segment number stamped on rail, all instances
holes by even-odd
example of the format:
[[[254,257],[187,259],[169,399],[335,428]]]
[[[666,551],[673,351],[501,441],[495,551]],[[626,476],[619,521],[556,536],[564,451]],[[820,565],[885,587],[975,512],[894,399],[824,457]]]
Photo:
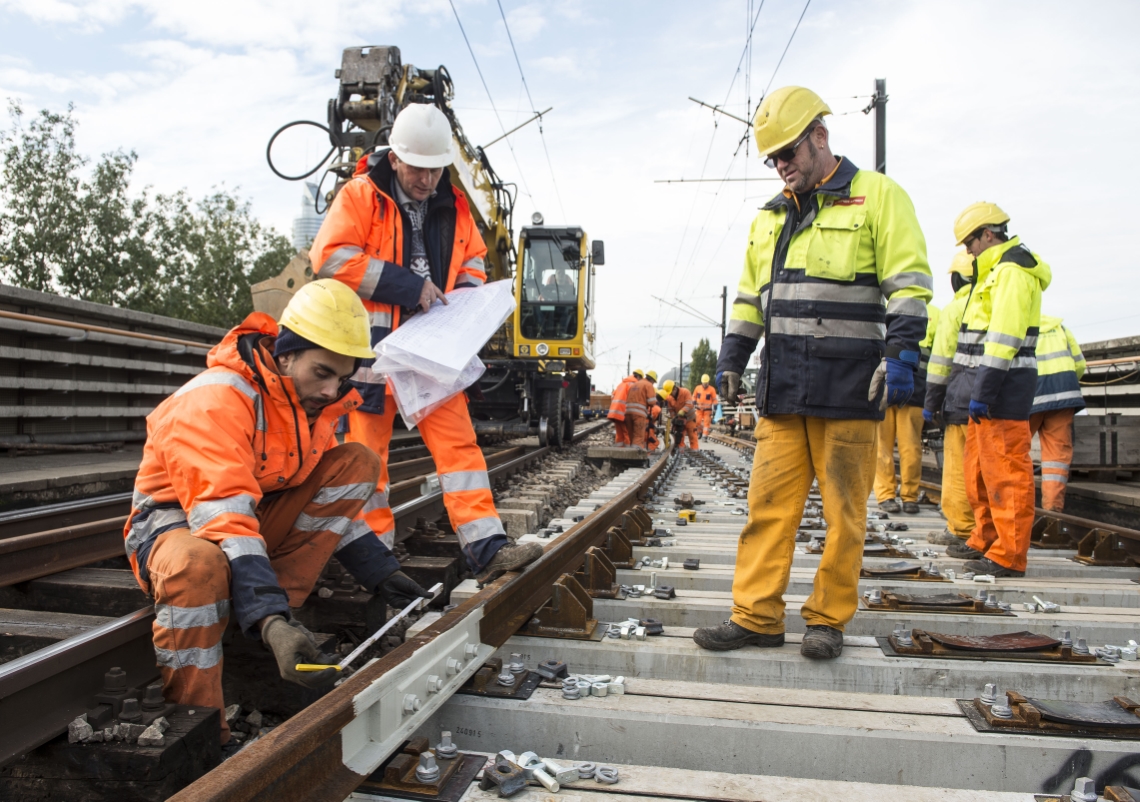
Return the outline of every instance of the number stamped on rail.
[[[481,730],[472,729],[463,727],[454,727],[453,729],[456,734],[470,737],[481,738],[482,736]]]

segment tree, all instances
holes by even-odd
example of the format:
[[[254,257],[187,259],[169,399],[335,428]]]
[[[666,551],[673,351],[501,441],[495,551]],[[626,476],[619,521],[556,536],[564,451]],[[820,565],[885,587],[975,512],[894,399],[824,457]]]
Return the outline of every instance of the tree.
[[[691,361],[687,384],[689,390],[693,390],[700,381],[702,374],[709,374],[710,378],[714,377],[717,359],[717,352],[712,350],[708,338],[702,338],[691,353]]]
[[[254,219],[249,203],[232,192],[220,189],[195,202],[184,190],[168,195],[129,191],[137,154],[120,150],[103,155],[86,178],[83,173],[89,161],[77,152],[71,106],[65,115],[44,111],[24,125],[22,108],[9,102],[10,130],[0,133],[3,162],[0,173],[0,276],[10,283],[47,292],[224,327],[233,326],[252,310],[249,285],[278,273],[295,253],[288,239]]]

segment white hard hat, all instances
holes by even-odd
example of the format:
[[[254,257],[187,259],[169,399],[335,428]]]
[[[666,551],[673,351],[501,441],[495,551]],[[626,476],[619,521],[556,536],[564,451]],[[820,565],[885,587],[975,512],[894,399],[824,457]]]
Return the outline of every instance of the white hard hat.
[[[429,169],[446,167],[454,161],[451,124],[441,110],[432,104],[409,104],[398,115],[389,134],[389,146],[400,160],[412,166]]]

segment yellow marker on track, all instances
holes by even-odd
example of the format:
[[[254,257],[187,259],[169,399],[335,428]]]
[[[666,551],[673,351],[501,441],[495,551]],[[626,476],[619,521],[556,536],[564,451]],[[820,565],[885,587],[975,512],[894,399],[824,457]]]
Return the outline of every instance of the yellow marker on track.
[[[317,672],[332,668],[338,671],[343,670],[340,665],[305,664],[304,664],[295,664],[295,670],[299,672]]]

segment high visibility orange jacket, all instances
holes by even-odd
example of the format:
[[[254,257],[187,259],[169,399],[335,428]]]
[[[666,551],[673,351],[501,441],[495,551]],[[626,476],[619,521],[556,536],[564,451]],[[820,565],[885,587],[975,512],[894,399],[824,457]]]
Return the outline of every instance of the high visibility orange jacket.
[[[678,387],[676,396],[668,396],[667,401],[670,409],[675,416],[682,417],[693,418],[694,408],[694,403],[692,395],[688,389],[683,387]]]
[[[627,405],[627,400],[629,392],[634,383],[638,381],[637,377],[631,375],[624,378],[614,390],[611,396],[611,402],[607,418],[619,421],[624,421]]]
[[[395,175],[385,150],[360,159],[353,178],[339,190],[309,251],[314,272],[321,278],[340,279],[357,292],[369,312],[373,346],[389,334],[417,306],[425,280],[405,266],[411,261],[410,238],[404,235],[411,228],[405,212],[396,201]],[[482,285],[486,280],[483,258],[488,251],[473,219],[467,197],[450,182],[449,172],[444,169],[434,195],[429,199],[424,224],[424,238],[433,283],[445,292],[461,287]],[[383,379],[372,371],[369,359],[352,379],[362,398],[362,411],[382,413],[384,404]]]
[[[627,395],[626,406],[626,415],[648,416],[647,404],[649,399],[655,395],[656,391],[653,385],[649,380],[642,378],[635,381],[630,387]]]
[[[718,398],[716,390],[711,384],[708,385],[698,384],[693,392],[693,397],[697,409],[701,411],[712,411],[718,402]]]
[[[270,614],[290,615],[286,592],[279,586],[260,533],[256,509],[264,496],[298,486],[311,474],[327,450],[338,445],[334,435],[338,418],[360,405],[359,395],[351,389],[310,423],[293,387],[292,379],[280,375],[271,352],[278,325],[267,315],[254,312],[208,353],[207,369],[166,399],[147,418],[147,438],[134,489],[132,510],[124,530],[126,553],[143,590],[150,591],[146,562],[155,538],[166,531],[188,527],[193,535],[218,544],[230,563],[232,606],[244,632],[256,635],[256,622]],[[372,589],[399,567],[394,557],[359,516],[334,524],[342,537],[336,556],[364,586]],[[375,487],[367,483],[349,492],[372,495]]]

